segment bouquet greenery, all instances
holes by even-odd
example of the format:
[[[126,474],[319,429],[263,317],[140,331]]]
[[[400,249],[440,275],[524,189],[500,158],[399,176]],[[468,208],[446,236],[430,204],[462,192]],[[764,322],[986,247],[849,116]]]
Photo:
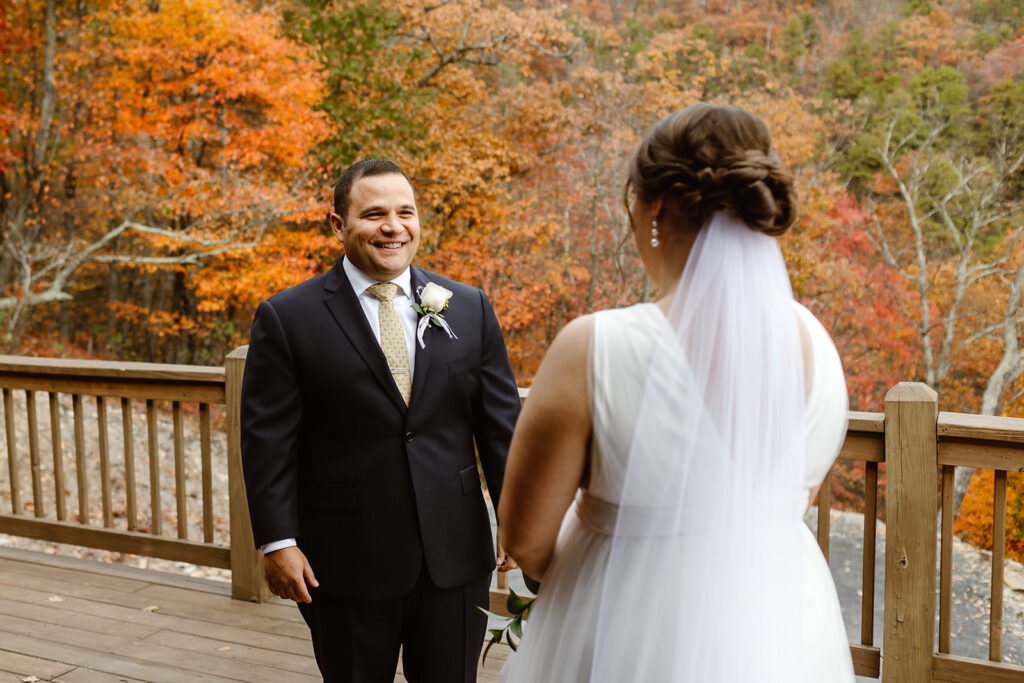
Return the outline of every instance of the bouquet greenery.
[[[540,589],[540,583],[523,574],[524,581],[527,588],[533,595],[529,596],[520,596],[513,589],[509,588],[509,594],[506,605],[508,611],[512,616],[499,615],[479,607],[476,608],[491,619],[502,623],[499,627],[489,629],[491,639],[484,650],[483,657],[484,663],[491,647],[504,639],[512,650],[516,651],[523,634],[523,622]]]

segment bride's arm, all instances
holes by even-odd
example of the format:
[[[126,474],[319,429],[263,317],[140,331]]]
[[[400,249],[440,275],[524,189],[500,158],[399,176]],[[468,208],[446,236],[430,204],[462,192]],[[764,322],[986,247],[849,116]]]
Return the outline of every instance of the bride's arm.
[[[504,547],[530,577],[541,581],[551,559],[562,519],[580,484],[586,467],[591,429],[591,421],[586,369],[592,318],[585,316],[573,321],[562,330],[551,345],[537,373],[517,423],[510,448],[498,513],[500,537]]]

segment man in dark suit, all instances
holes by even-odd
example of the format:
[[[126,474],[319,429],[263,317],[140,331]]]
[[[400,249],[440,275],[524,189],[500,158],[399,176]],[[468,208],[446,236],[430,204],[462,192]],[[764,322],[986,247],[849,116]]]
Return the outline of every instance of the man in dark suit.
[[[499,546],[496,560],[476,459],[478,452],[492,501],[498,505],[507,450],[519,408],[518,392],[496,317],[484,292],[411,266],[421,236],[413,189],[409,178],[391,161],[372,159],[348,168],[336,185],[331,225],[346,253],[329,271],[261,302],[254,318],[243,383],[241,449],[255,541],[263,548],[268,582],[274,594],[297,601],[312,635],[317,662],[326,681],[393,681],[401,646],[405,678],[416,683],[473,682],[487,620],[474,607],[487,605],[491,570],[512,565]]]

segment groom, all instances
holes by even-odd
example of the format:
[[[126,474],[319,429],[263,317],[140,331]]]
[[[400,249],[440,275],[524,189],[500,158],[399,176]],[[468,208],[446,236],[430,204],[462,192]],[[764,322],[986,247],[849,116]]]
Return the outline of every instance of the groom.
[[[487,606],[491,570],[513,565],[499,546],[496,560],[475,454],[479,455],[492,501],[498,505],[509,441],[519,409],[518,393],[498,323],[484,292],[412,266],[421,235],[412,182],[396,164],[374,158],[349,166],[336,185],[330,223],[346,252],[329,271],[261,302],[255,315],[243,382],[242,413],[243,464],[255,542],[263,548],[267,580],[274,594],[296,601],[311,631],[317,661],[325,681],[390,682],[394,677],[401,646],[404,676],[413,683],[474,682],[486,621],[474,606]]]

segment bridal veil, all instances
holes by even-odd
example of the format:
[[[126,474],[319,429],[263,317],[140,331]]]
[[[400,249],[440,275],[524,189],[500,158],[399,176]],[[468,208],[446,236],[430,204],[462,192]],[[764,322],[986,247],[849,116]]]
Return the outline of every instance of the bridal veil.
[[[800,336],[787,270],[775,238],[750,229],[731,212],[717,211],[699,233],[673,297],[665,334],[657,340],[632,441],[601,598],[591,673],[592,681],[611,683],[627,681],[789,682],[802,680],[801,526],[806,497],[802,487],[804,468],[804,386]]]

